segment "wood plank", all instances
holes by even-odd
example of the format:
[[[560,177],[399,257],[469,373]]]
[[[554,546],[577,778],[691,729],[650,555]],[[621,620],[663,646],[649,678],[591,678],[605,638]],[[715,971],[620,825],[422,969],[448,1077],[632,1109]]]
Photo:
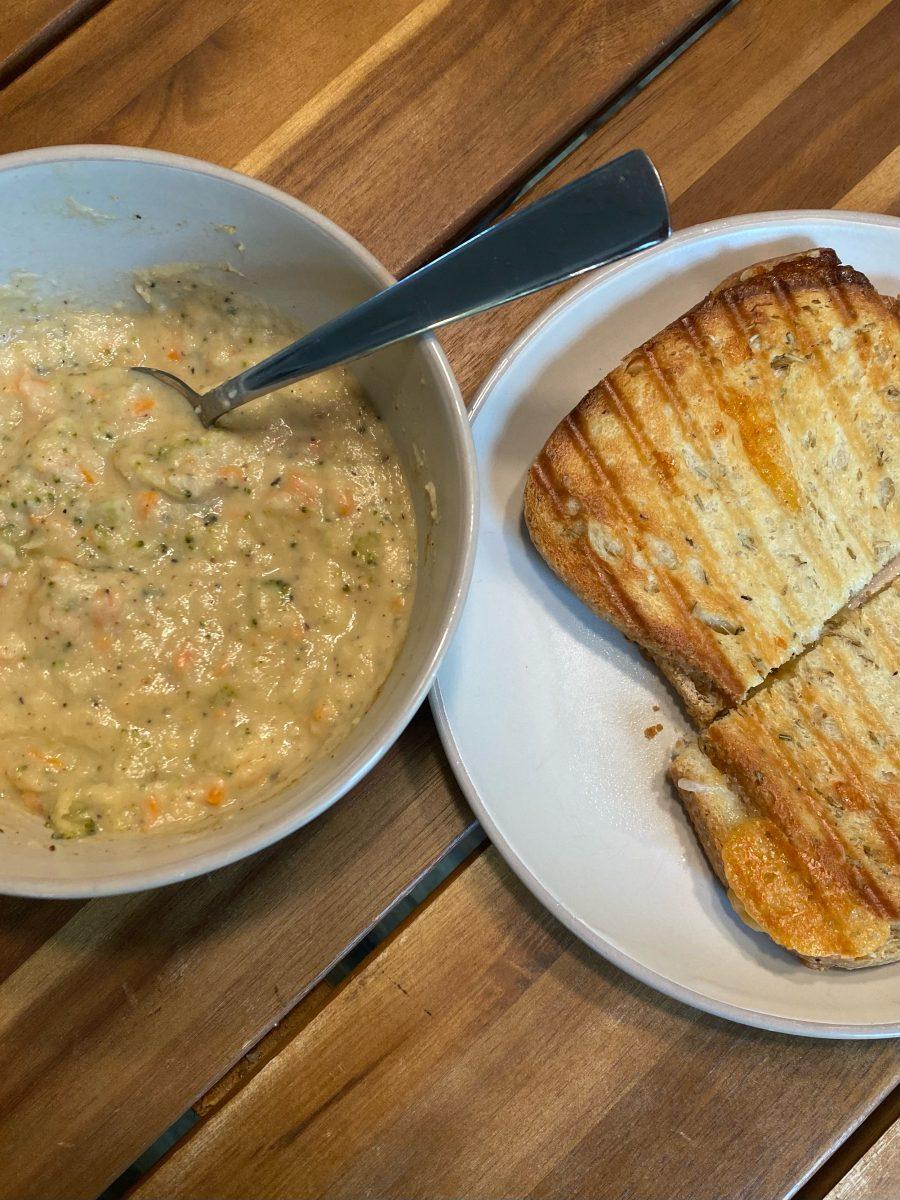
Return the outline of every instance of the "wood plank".
[[[718,216],[788,207],[831,207],[898,145],[900,128],[900,5],[890,4],[863,27],[745,136],[681,196],[677,215],[681,223],[693,223],[714,208]]]
[[[304,1029],[317,1014],[322,1011],[331,1000],[338,989],[327,979],[322,979],[263,1039],[228,1071],[193,1107],[198,1116],[206,1117],[227,1102],[285,1046]]]
[[[900,1088],[897,1088],[852,1132],[831,1157],[827,1159],[796,1194],[794,1200],[835,1200],[835,1191],[844,1179],[852,1174],[854,1169],[866,1155],[891,1134],[892,1128],[900,1122]],[[884,1191],[884,1200],[893,1200],[893,1196],[900,1195],[900,1186],[895,1186],[892,1191]],[[881,1200],[881,1193],[877,1191],[866,1193],[876,1200]],[[869,1169],[868,1165],[860,1167],[860,1175],[865,1175]],[[878,1151],[876,1158],[881,1157],[882,1151]]]
[[[0,88],[13,78],[71,32],[104,4],[108,0],[13,0],[0,8]]]
[[[765,0],[744,0],[628,105],[550,173],[524,201],[529,202],[632,147],[641,146],[651,154],[667,187],[676,229],[740,211],[808,206],[860,209],[900,214],[896,145],[900,137],[900,76],[882,46],[895,44],[900,24],[898,0],[814,0],[802,5],[773,5]],[[440,336],[465,394],[470,397],[484,376],[484,362],[495,360],[543,309],[566,290],[564,286],[529,298],[443,331]],[[840,147],[849,142],[850,173],[838,153],[818,143],[815,157],[807,153],[807,139],[816,127],[841,130]],[[763,126],[778,151],[772,170],[760,161],[756,129]],[[721,104],[722,80],[728,79],[729,103]],[[877,149],[856,152],[855,145],[870,140]],[[811,21],[816,25],[816,38],[807,37]]]
[[[827,1200],[894,1200],[900,1193],[900,1122],[896,1122],[883,1136],[856,1164],[828,1195]]]
[[[669,1200],[754,1200],[786,1196],[897,1076],[897,1051],[891,1043],[825,1042],[768,1034],[704,1016],[648,991],[579,944],[527,894],[491,849],[455,877],[227,1106],[202,1125],[133,1194],[139,1200],[175,1195],[182,1199],[357,1197],[514,1196],[607,1198],[665,1196]]]
[[[0,1124],[3,1130],[0,1195],[15,1200],[53,1195],[64,1178],[66,1200],[95,1196],[264,1033],[450,842],[466,828],[471,818],[436,747],[430,714],[422,711],[401,743],[351,795],[305,830],[242,863],[180,885],[133,896],[93,901],[67,914],[65,908],[0,899],[2,946],[19,950],[17,967],[0,985]],[[35,923],[19,942],[15,931],[23,913]]]
[[[92,20],[12,85],[0,99],[0,150],[71,141],[130,142],[194,154],[244,169],[303,197],[359,237],[398,273],[429,254],[538,162],[717,4],[708,0],[573,0],[561,6],[530,0],[391,0],[362,6],[345,0],[222,0],[217,4],[184,4],[177,0],[113,0]]]
[[[900,148],[895,147],[891,152],[841,198],[836,207],[849,210],[885,212],[894,215],[900,215]]]

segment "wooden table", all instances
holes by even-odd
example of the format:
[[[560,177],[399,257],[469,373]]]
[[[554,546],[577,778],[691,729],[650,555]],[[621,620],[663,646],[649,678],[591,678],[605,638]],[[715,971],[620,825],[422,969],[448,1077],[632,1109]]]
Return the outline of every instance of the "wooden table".
[[[373,775],[311,827],[242,863],[174,888],[86,903],[0,900],[0,1196],[60,1200],[97,1196],[187,1111],[199,1118],[160,1164],[129,1173],[139,1197],[569,1197],[710,1200],[804,1196],[895,1198],[900,1195],[899,1056],[895,1042],[829,1043],[764,1034],[703,1016],[655,994],[590,954],[532,900],[482,840],[436,892],[337,986],[324,976],[475,824],[444,761],[426,708]],[[61,142],[127,142],[195,154],[261,177],[304,199],[350,230],[400,275],[498,212],[564,148],[570,151],[530,190],[534,197],[635,144],[652,154],[668,186],[676,227],[745,210],[824,206],[900,213],[900,5],[882,0],[430,0],[17,0],[0,18],[0,151]],[[441,337],[468,396],[504,347],[553,298],[546,293],[453,329]]]

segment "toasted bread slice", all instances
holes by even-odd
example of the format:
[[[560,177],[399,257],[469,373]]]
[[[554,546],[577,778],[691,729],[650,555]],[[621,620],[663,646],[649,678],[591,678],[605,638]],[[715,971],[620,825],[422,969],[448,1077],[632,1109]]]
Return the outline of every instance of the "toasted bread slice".
[[[838,619],[817,645],[779,671],[763,688],[733,711],[713,722],[702,735],[677,750],[669,771],[704,850],[741,917],[814,966],[863,967],[900,959],[900,582],[896,580],[862,606]]]
[[[581,599],[644,648],[666,674],[699,725],[738,702],[776,668],[815,640],[826,622],[900,552],[900,323],[893,305],[881,297],[863,275],[840,263],[833,250],[821,249],[754,266],[722,283],[709,297],[626,358],[557,427],[528,473],[524,512],[533,542],[550,566]]]

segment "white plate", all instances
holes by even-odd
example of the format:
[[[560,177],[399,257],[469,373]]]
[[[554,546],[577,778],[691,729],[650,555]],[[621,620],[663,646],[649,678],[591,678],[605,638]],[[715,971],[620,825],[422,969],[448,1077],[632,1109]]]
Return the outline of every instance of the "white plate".
[[[815,972],[738,921],[698,847],[664,775],[672,745],[688,725],[662,679],[623,637],[578,602],[547,568],[530,545],[521,515],[522,488],[528,466],[557,422],[627,352],[689,308],[726,275],[757,260],[818,245],[831,246],[888,294],[900,292],[900,220],[862,214],[787,212],[725,220],[681,232],[664,245],[590,277],[542,315],[501,360],[476,398],[475,438],[483,487],[483,507],[472,590],[459,629],[439,675],[431,700],[444,745],[468,798],[489,835],[524,882],[568,927],[607,958],[653,987],[710,1013],[773,1030],[829,1037],[880,1037],[900,1034],[900,963],[859,972]],[[643,730],[659,721],[664,731],[649,741]]]

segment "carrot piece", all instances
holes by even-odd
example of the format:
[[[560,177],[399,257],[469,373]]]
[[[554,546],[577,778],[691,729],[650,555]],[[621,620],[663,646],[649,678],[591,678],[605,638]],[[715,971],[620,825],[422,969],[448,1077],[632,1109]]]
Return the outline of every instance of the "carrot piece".
[[[33,791],[25,791],[21,793],[22,801],[26,809],[30,812],[37,815],[44,815],[44,809],[39,794]]]
[[[139,398],[132,403],[131,407],[131,411],[134,416],[140,416],[145,415],[152,411],[156,406],[156,402],[154,398],[147,396]]]
[[[183,643],[176,653],[173,660],[176,671],[182,672],[188,667],[195,657],[195,653],[193,647],[186,643]]]
[[[55,770],[61,769],[63,765],[62,759],[56,755],[49,755],[42,751],[36,748],[29,748],[28,752],[31,757],[49,766]]]
[[[224,786],[220,783],[216,783],[208,788],[203,796],[206,803],[212,806],[219,806],[225,798],[225,791]]]
[[[92,485],[96,482],[96,478],[92,472],[85,466],[81,465],[79,469],[85,483]]]
[[[245,480],[244,472],[238,466],[224,466],[217,471],[217,476],[224,482],[234,487],[242,486]]]
[[[94,594],[90,602],[90,612],[93,623],[100,628],[106,626],[114,621],[119,607],[117,598],[109,588],[99,588]]]
[[[167,358],[174,362],[178,362],[182,360],[184,356],[182,351],[173,347],[167,353]]]
[[[296,470],[290,472],[284,476],[284,488],[288,493],[304,503],[311,503],[316,501],[321,493],[320,484],[308,475]]]
[[[144,798],[143,805],[143,810],[142,827],[146,829],[152,826],[158,818],[160,813],[159,801],[155,795],[151,793]]]
[[[13,382],[13,389],[27,399],[33,400],[46,396],[50,389],[49,385],[32,372],[29,368],[24,368]]]
[[[344,487],[338,489],[336,496],[336,511],[339,516],[346,516],[351,514],[355,508],[355,498],[351,488],[345,485]]]
[[[143,519],[147,519],[152,515],[156,508],[160,498],[158,493],[154,491],[145,491],[140,493],[136,497],[135,502],[139,516]]]

